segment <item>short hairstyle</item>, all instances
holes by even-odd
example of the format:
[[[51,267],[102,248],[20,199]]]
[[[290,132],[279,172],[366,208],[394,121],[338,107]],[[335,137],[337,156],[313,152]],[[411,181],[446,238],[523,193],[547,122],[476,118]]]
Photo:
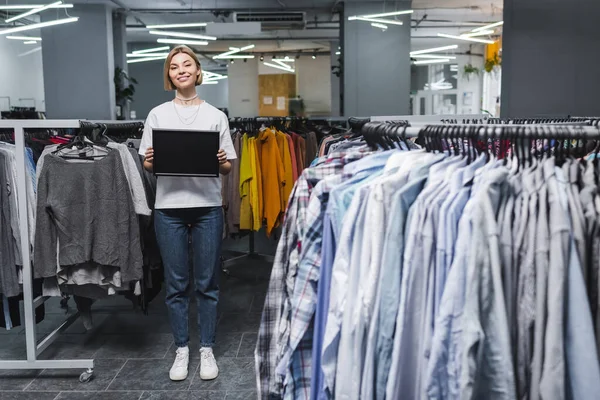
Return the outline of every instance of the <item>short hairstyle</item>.
[[[172,91],[177,89],[171,80],[169,75],[170,65],[173,57],[177,54],[183,53],[189,55],[195,62],[198,68],[201,70],[201,64],[197,56],[192,49],[187,46],[183,45],[178,45],[170,51],[169,55],[165,61],[163,74],[164,78],[164,87],[165,91]],[[204,74],[200,73],[196,80],[196,86],[201,85],[203,81],[203,75]]]

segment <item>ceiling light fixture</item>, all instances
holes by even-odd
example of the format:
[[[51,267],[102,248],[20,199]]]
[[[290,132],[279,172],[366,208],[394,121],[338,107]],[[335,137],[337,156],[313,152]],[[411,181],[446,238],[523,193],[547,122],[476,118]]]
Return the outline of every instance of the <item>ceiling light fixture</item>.
[[[314,54],[313,52],[312,58],[313,60],[317,58],[316,51]]]
[[[212,58],[215,59],[254,59],[255,57],[255,55],[239,55],[235,54],[237,55],[229,55],[221,57],[216,58],[216,56]]]
[[[8,36],[5,38],[15,40],[25,40],[30,41],[28,40],[38,41],[42,41],[42,38],[40,37],[26,36]]]
[[[264,61],[264,55],[261,54],[260,59],[261,62]]]
[[[461,34],[461,36],[466,37],[470,37],[483,36],[495,34],[493,33],[496,31],[492,30],[482,30],[482,31],[466,33],[465,34]]]
[[[132,54],[144,54],[162,51],[168,50],[171,48],[168,46],[164,46],[160,47],[152,48],[147,49],[132,51]]]
[[[288,69],[292,69],[292,67],[284,62],[283,60],[274,59],[273,62],[276,63],[284,68]]]
[[[146,28],[149,29],[155,29],[182,28],[203,27],[207,26],[207,23],[183,23],[181,24],[174,24],[152,25],[147,25]]]
[[[155,35],[177,37],[194,39],[207,40],[217,40],[217,38],[213,36],[200,35],[180,32],[164,31],[156,30],[152,30],[148,33]]]
[[[20,32],[42,28],[52,26],[74,22],[78,21],[79,17],[71,17],[73,18],[68,18],[55,20],[46,22],[32,24],[5,29],[0,31],[0,35],[2,35]]]
[[[416,58],[435,59],[456,59],[456,57],[455,56],[435,55],[423,54],[421,55],[411,55],[411,57]]]
[[[205,80],[201,83],[203,84],[201,85],[210,84],[214,85],[219,83],[218,81],[210,80]]]
[[[127,64],[145,62],[158,60],[162,60],[166,59],[166,56],[149,56],[147,57],[143,57],[127,60]]]
[[[336,51],[335,55],[341,55],[341,52],[340,51]]]
[[[49,8],[52,8],[62,4],[64,2],[60,1],[56,1],[56,2],[50,4],[37,7],[16,16],[6,19],[5,22],[8,23],[15,21],[28,16],[34,14],[41,12]]]
[[[361,16],[352,16],[347,19],[349,20],[357,20],[362,21],[379,23],[397,25],[403,25],[403,23],[404,22],[395,20],[378,18],[369,18]]]
[[[45,5],[41,5],[37,4],[38,5],[0,5],[0,10],[4,11],[5,10],[27,10],[34,9],[42,7]],[[73,4],[59,4],[61,5],[56,5],[49,8],[73,8]]]
[[[469,37],[461,36],[450,35],[446,34],[438,33],[437,36],[446,38],[459,40],[470,41],[480,43],[491,44],[495,43],[494,41],[490,40],[481,39]]]
[[[430,59],[415,61],[414,64],[416,65],[433,64],[442,63],[446,63],[451,61],[451,60],[447,58],[445,59]]]
[[[220,59],[231,58],[230,56],[234,54],[254,48],[256,46],[253,44],[240,48],[234,47],[230,47],[230,51],[229,51],[213,56],[213,59]],[[250,57],[243,57],[246,58],[254,58],[254,56]]]
[[[490,30],[488,29],[503,25],[504,21],[501,21],[494,23],[480,27],[473,29],[472,32],[477,32],[485,30]]]
[[[205,41],[191,40],[181,39],[177,39],[159,38],[158,40],[157,38],[157,43],[175,44],[179,45],[183,44],[190,45],[201,45],[203,46],[208,45],[209,42]]]
[[[295,73],[295,71],[293,68],[289,67],[286,68],[279,64],[274,64],[266,62],[263,63],[263,64],[270,67],[282,70],[293,73]]]
[[[38,42],[34,40],[30,41],[24,41],[24,44],[37,44]]]
[[[127,59],[128,58],[132,58],[151,57],[158,57],[158,56],[167,58],[166,57],[170,54],[168,53],[147,53],[141,54],[133,53],[130,53],[126,54]]]
[[[446,46],[440,47],[427,49],[415,51],[410,52],[410,55],[413,56],[422,54],[433,53],[441,51],[457,49],[459,45],[448,45],[450,46]]]
[[[371,26],[378,28],[379,28],[385,31],[386,30],[388,29],[388,26],[383,24],[377,23],[371,23]]]
[[[393,16],[408,14],[412,14],[415,10],[401,10],[403,11],[399,11],[384,13],[378,14],[362,15],[362,17],[369,18],[379,18]]]

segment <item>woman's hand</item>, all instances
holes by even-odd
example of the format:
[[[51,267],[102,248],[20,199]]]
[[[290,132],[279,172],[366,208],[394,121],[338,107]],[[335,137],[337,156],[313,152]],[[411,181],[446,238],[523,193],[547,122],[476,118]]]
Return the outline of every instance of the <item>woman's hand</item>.
[[[226,152],[222,149],[219,149],[217,156],[219,163],[219,169],[221,174],[226,175],[231,171],[231,163],[228,161]]]
[[[152,172],[153,170],[153,165],[154,151],[152,147],[150,147],[145,151],[144,167],[147,171]]]

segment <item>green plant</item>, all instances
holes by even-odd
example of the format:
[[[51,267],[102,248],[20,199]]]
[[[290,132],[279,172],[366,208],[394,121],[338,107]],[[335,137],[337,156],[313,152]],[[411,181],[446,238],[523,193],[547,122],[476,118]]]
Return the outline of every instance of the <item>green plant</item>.
[[[470,80],[470,75],[475,74],[475,75],[479,75],[480,71],[480,69],[476,67],[469,63],[469,64],[464,65],[463,74],[467,79],[468,80]]]
[[[127,101],[132,101],[135,93],[135,85],[139,83],[119,67],[115,67],[114,82],[115,86],[116,104],[119,106],[123,106]]]
[[[500,66],[501,66],[501,57],[500,59],[497,52],[491,57],[493,58],[486,59],[485,63],[484,68],[486,72],[491,73],[494,69],[495,67]]]

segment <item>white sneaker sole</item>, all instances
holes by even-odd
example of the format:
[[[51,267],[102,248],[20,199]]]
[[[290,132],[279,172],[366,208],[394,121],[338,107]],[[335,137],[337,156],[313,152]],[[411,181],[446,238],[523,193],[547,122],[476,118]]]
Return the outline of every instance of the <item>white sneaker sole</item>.
[[[219,372],[217,370],[216,373],[210,374],[203,374],[201,371],[200,376],[201,380],[206,380],[204,381],[212,380],[216,379],[218,376]]]
[[[169,375],[169,376],[172,381],[181,381],[185,380],[188,376],[188,371],[186,371],[185,374],[181,375],[172,374],[171,371]]]

